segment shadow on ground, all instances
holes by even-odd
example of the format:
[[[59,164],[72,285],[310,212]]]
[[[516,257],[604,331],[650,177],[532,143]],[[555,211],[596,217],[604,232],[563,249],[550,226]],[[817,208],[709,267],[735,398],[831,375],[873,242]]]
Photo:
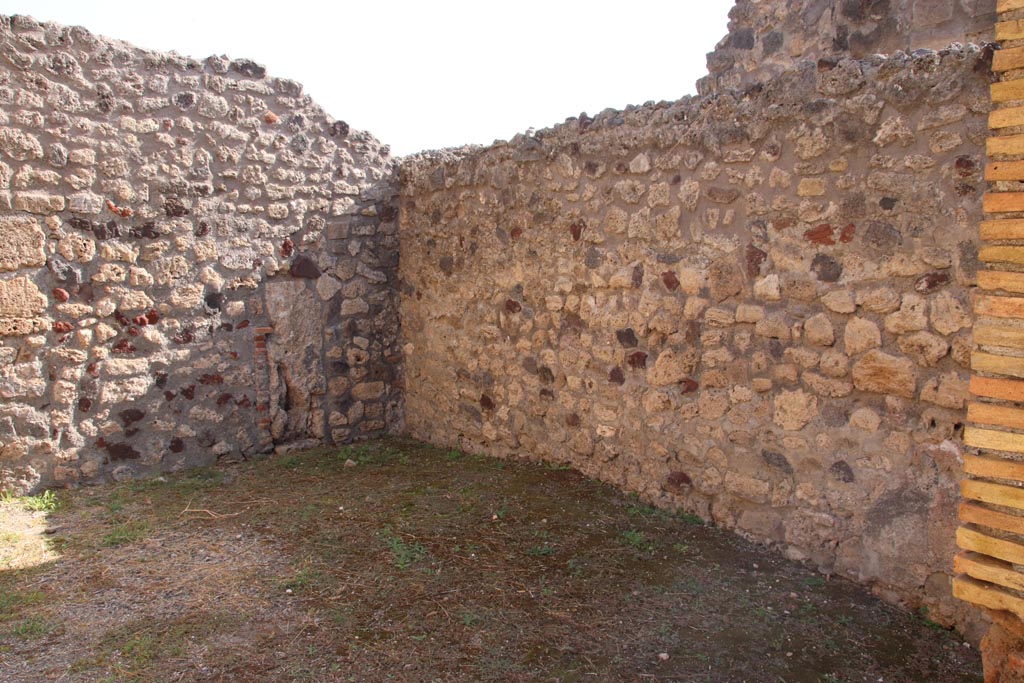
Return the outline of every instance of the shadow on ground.
[[[692,517],[661,512],[568,470],[474,457],[409,441],[387,440],[341,449],[310,451],[256,463],[59,494],[46,500],[0,502],[0,679],[6,683],[45,681],[393,681],[406,683],[480,681],[660,681],[722,683],[981,682],[979,657],[953,634],[878,601],[856,585],[823,577]]]

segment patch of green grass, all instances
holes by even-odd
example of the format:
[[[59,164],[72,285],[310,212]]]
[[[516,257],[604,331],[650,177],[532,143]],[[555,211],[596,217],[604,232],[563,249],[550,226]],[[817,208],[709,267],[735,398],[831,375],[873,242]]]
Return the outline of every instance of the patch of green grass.
[[[472,611],[465,610],[460,613],[460,619],[465,627],[471,627],[480,621],[481,619],[480,615]]]
[[[112,514],[120,513],[130,501],[130,496],[123,489],[117,489],[106,496],[93,498],[88,501],[88,505],[104,507]]]
[[[61,507],[62,503],[61,499],[54,490],[47,490],[35,496],[27,496],[22,499],[22,503],[26,510],[40,512],[50,512],[55,511]]]
[[[189,616],[187,620],[164,622],[144,620],[111,630],[104,634],[100,641],[101,657],[108,660],[114,660],[117,654],[126,661],[127,667],[120,666],[116,680],[123,680],[127,677],[134,679],[147,669],[158,667],[161,663],[184,656],[189,647],[202,641],[211,634],[239,624],[243,617],[239,615],[198,613]],[[145,680],[154,680],[148,677],[139,677]]]
[[[470,543],[465,546],[455,545],[451,548],[454,554],[466,554],[470,555],[478,553],[482,551],[483,547],[478,544]]]
[[[141,493],[160,489],[171,483],[165,476],[157,476],[149,478],[127,482],[124,486],[133,493]]]
[[[102,657],[85,657],[74,660],[68,667],[67,674],[73,674],[82,673],[102,666],[105,661]],[[105,679],[97,679],[98,682]]]
[[[392,554],[394,564],[400,569],[406,569],[412,565],[422,560],[427,554],[426,548],[421,544],[417,542],[409,543],[394,533],[389,527],[385,527],[385,529],[378,534],[384,542]]]
[[[295,469],[301,465],[305,459],[300,454],[293,454],[287,455],[281,457],[275,461],[275,465],[284,469]]]
[[[150,491],[159,491],[164,489],[185,490],[203,488],[210,488],[222,482],[224,478],[223,472],[210,468],[198,468],[200,469],[189,470],[187,474],[167,476],[158,476],[126,483],[123,487],[135,494]]]
[[[131,662],[132,668],[140,669],[148,667],[157,656],[160,645],[153,633],[138,633],[124,641],[119,648],[121,654]],[[169,649],[172,656],[180,652],[179,647],[171,642]]]
[[[526,550],[526,554],[533,557],[546,557],[555,553],[556,549],[549,544],[545,543],[543,544],[532,546]]]
[[[798,617],[808,617],[814,615],[818,612],[817,606],[812,603],[804,603],[797,608],[794,614]]]
[[[319,583],[323,580],[323,574],[316,570],[301,570],[289,579],[278,584],[282,590],[290,590],[294,591],[304,589]]]
[[[920,606],[916,612],[917,615],[923,624],[928,628],[935,631],[947,631],[948,629],[930,619],[928,606]]]
[[[343,463],[347,460],[351,460],[359,465],[382,465],[391,462],[396,462],[406,465],[409,461],[409,456],[401,449],[390,445],[386,442],[375,441],[349,445],[340,449],[335,456],[335,462]]]
[[[803,580],[804,585],[814,588],[819,588],[824,586],[826,582],[823,577],[815,576],[811,576],[813,577],[808,577]]]
[[[32,640],[43,637],[55,630],[55,626],[41,617],[33,616],[25,619],[16,624],[13,628],[8,631],[6,635],[25,640]]]
[[[189,476],[178,479],[172,480],[173,487],[178,494],[188,493],[211,489],[221,486],[224,482],[225,475],[223,471],[212,469],[201,469],[190,474]]]
[[[632,505],[627,509],[627,513],[631,516],[648,517],[658,514],[659,510],[653,506],[646,504],[635,504],[637,505]]]
[[[353,615],[351,607],[331,607],[326,610],[326,615],[330,623],[335,626],[341,628],[350,626],[353,622]]]
[[[626,544],[633,549],[643,552],[649,552],[654,550],[654,544],[651,540],[647,538],[646,534],[642,531],[631,529],[622,532],[621,536]]]
[[[705,523],[703,519],[699,516],[695,514],[691,513],[684,513],[679,513],[678,518],[684,523],[696,526],[703,526]]]
[[[6,589],[0,589],[0,622],[7,621],[14,618],[23,608],[41,603],[45,597],[45,593],[38,591],[10,591]]]
[[[110,532],[103,536],[102,541],[102,545],[108,547],[117,547],[129,543],[134,542],[144,537],[149,530],[149,524],[145,522],[125,522],[121,523],[117,523]]]
[[[0,492],[0,503],[19,505],[26,510],[36,512],[53,512],[63,507],[64,503],[61,497],[53,490],[46,490],[39,494],[28,496],[16,496],[7,491]]]
[[[463,454],[458,448],[454,448],[447,451],[445,455],[449,460],[457,460],[463,457]]]
[[[48,550],[52,552],[60,554],[64,552],[67,547],[72,544],[69,538],[62,536],[48,536],[43,540]]]

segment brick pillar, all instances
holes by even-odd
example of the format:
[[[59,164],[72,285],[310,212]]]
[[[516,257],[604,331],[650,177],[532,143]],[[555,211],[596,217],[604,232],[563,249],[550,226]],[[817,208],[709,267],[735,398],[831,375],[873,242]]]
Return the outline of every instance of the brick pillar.
[[[982,645],[986,683],[1024,683],[1024,265],[1024,196],[1020,184],[1024,179],[1024,0],[998,0],[995,36],[1002,48],[994,54],[992,69],[1001,79],[991,86],[992,106],[985,178],[991,184],[984,198],[985,219],[979,228],[982,244],[979,254],[978,292],[974,298],[974,319],[971,390],[964,441],[971,451],[965,454],[958,544],[962,551],[954,559],[954,595],[985,608],[994,622]]]
[[[1004,611],[989,611],[993,623],[983,641],[981,648],[984,665],[986,683],[1024,683],[1024,623],[1014,614]]]

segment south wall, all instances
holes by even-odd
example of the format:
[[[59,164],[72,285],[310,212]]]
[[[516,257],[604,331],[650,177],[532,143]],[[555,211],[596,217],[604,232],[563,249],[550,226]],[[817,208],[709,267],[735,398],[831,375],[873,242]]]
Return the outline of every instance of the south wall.
[[[325,114],[294,81],[272,77],[251,60],[212,57],[204,61],[139,49],[74,28],[38,23],[27,17],[0,18],[0,489],[18,491],[122,478],[256,456],[281,446],[344,442],[401,425],[400,403],[394,384],[400,370],[394,277],[398,258],[393,163],[377,139]]]
[[[795,62],[768,80],[696,98],[581,116],[555,127],[492,146],[429,154],[405,160],[401,169],[401,312],[404,338],[406,420],[412,436],[477,452],[566,463],[664,506],[685,509],[752,538],[782,547],[787,555],[859,581],[940,621],[970,628],[977,614],[949,594],[972,323],[968,291],[975,279],[989,63],[985,49],[956,45],[939,51]]]

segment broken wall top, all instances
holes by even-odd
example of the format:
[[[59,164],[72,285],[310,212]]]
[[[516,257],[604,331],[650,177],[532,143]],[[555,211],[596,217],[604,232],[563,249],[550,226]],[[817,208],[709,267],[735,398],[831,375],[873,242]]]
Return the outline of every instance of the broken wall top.
[[[705,94],[767,81],[799,60],[827,60],[850,56],[861,58],[872,55],[924,49],[941,49],[953,43],[985,43],[991,41],[995,16],[995,0],[798,0],[778,1],[738,0],[730,12],[729,33],[707,57],[709,75],[698,82],[698,91]]]

